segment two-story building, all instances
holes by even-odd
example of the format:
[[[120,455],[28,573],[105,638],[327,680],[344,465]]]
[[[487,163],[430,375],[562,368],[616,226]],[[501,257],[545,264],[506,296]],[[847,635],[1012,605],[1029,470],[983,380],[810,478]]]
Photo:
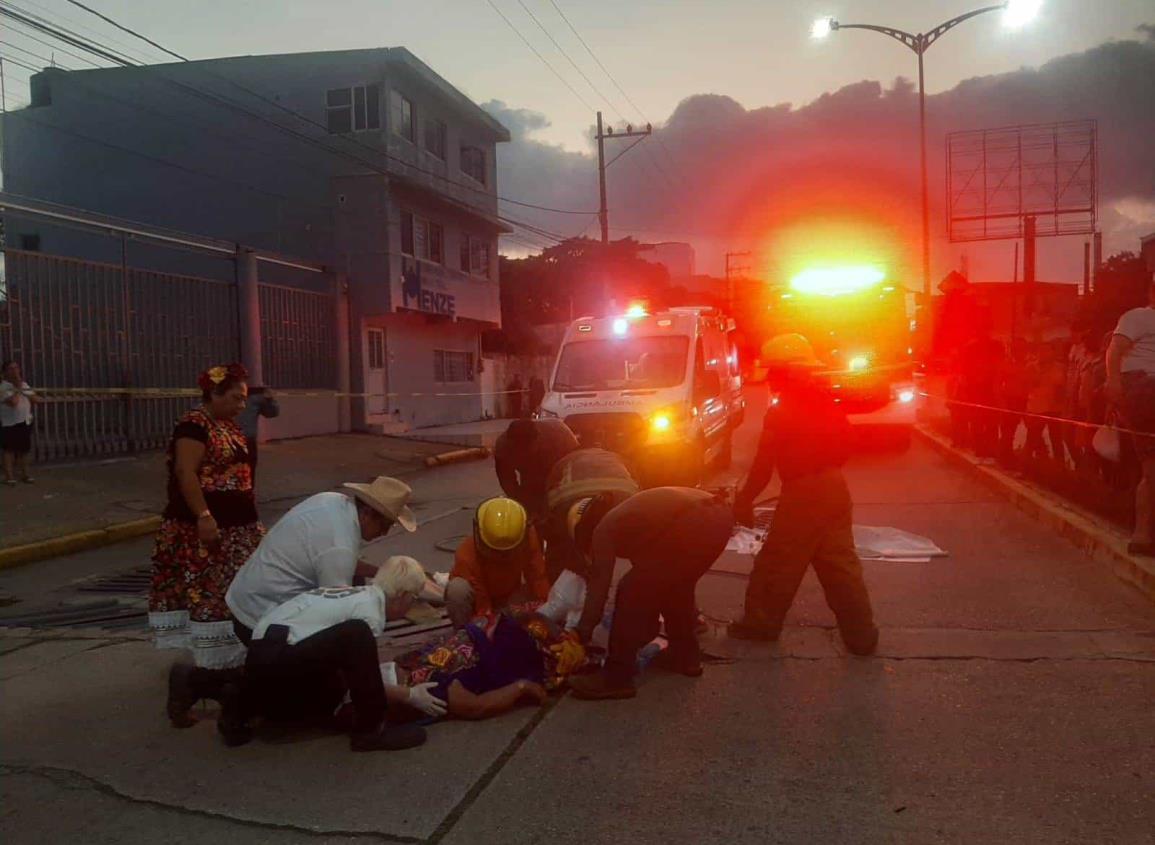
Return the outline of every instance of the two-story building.
[[[500,325],[497,237],[505,229],[498,216],[495,145],[510,138],[504,127],[403,47],[375,49],[227,58],[161,65],[71,71],[49,68],[31,77],[31,104],[3,118],[5,188],[14,194],[270,250],[321,263],[347,280],[350,306],[352,390],[365,396],[353,404],[354,428],[393,421],[416,427],[476,419],[481,415],[479,368],[481,331]],[[5,220],[9,246],[100,261],[119,261],[116,242],[79,231],[14,217]],[[134,261],[152,261],[158,268],[210,277],[234,272],[222,262],[198,256],[134,249]],[[278,283],[300,286],[318,285],[317,278],[284,271]]]

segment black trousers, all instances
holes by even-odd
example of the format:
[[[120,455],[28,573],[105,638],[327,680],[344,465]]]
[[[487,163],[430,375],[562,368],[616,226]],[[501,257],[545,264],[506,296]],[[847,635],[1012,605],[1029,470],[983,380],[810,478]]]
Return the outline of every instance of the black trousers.
[[[785,482],[765,541],[755,560],[745,599],[746,618],[778,634],[808,567],[813,566],[823,589],[827,603],[835,615],[844,641],[853,648],[867,648],[876,637],[872,608],[853,537],[852,524],[852,504],[848,488],[840,470],[829,470]]]
[[[380,674],[376,640],[369,626],[363,620],[349,620],[319,632],[293,645],[287,644],[285,626],[270,626],[264,637],[251,643],[246,664],[246,700],[252,709],[250,713],[275,720],[292,721],[323,718],[333,714],[348,691],[355,710],[354,731],[363,732],[375,730],[384,719],[386,708],[384,685]]]
[[[631,560],[631,570],[621,579],[617,590],[605,672],[614,683],[629,683],[634,676],[638,651],[658,634],[660,617],[664,621],[671,656],[676,659],[692,661],[700,658],[696,630],[697,613],[695,595],[696,584],[724,551],[733,529],[732,510],[724,503],[707,502],[670,527],[663,535],[659,544],[665,552],[657,548],[653,557]]]

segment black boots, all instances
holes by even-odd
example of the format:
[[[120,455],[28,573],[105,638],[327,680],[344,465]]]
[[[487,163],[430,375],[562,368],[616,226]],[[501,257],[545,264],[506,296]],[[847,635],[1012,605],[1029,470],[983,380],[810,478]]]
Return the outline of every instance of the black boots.
[[[228,746],[242,745],[249,741],[252,735],[247,722],[243,698],[243,669],[206,669],[182,663],[172,665],[169,675],[166,713],[173,728],[189,728],[197,722],[189,711],[200,699],[216,700],[222,706],[218,721],[218,730]]]

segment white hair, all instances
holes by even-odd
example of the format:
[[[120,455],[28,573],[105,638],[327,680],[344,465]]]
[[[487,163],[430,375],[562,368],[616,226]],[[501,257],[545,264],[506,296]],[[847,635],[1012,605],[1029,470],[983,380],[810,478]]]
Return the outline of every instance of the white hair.
[[[392,599],[404,594],[416,595],[420,593],[427,579],[421,564],[410,556],[392,556],[381,565],[373,579],[373,584],[381,589],[387,599]]]

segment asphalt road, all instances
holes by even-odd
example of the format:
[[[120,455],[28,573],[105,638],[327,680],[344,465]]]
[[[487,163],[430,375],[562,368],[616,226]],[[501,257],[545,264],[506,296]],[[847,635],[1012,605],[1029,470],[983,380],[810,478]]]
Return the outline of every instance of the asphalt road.
[[[906,452],[858,455],[847,468],[859,523],[896,526],[931,537],[951,555],[927,564],[869,562],[864,565],[882,635],[879,657],[854,659],[843,653],[816,580],[808,574],[779,645],[740,644],[726,639],[721,625],[739,613],[750,559],[727,554],[699,585],[699,605],[716,624],[704,648],[732,660],[693,680],[648,671],[634,701],[587,703],[568,698],[485,723],[437,725],[424,749],[392,755],[350,755],[339,738],[324,736],[224,750],[207,727],[175,732],[158,718],[167,657],[141,643],[87,642],[0,643],[0,834],[6,842],[200,842],[221,836],[238,843],[379,841],[482,843],[1040,842],[1152,842],[1155,822],[1155,607],[1099,566],[918,442]],[[448,569],[452,540],[469,530],[471,506],[497,489],[488,465],[469,464],[433,471],[414,482],[424,526],[417,535],[386,538],[373,554],[412,553],[432,568]],[[131,543],[3,574],[0,588],[21,596],[42,593],[80,575],[135,565],[147,557],[147,543]],[[757,408],[737,441],[735,475],[750,460],[760,420]]]

